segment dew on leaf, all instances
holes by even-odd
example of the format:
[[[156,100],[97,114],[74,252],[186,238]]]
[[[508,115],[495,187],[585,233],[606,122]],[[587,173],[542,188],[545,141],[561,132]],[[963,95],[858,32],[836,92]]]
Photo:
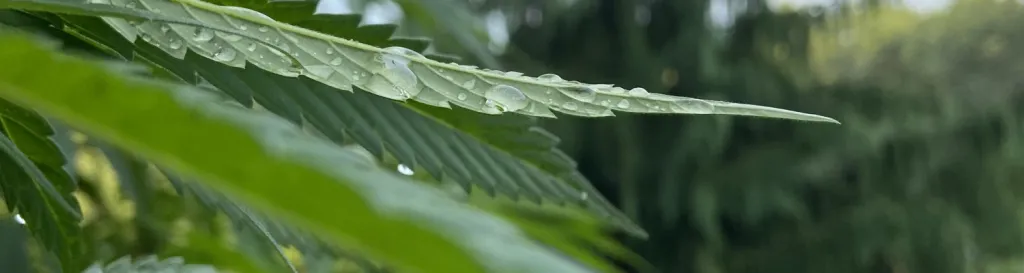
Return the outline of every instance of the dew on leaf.
[[[221,37],[226,40],[230,42],[236,42],[241,40],[243,38],[239,35],[231,34],[223,34]]]
[[[461,93],[457,95],[457,99],[461,101],[462,101],[467,99],[467,95],[465,93]]]
[[[690,99],[685,99],[674,101],[670,107],[670,109],[677,113],[692,114],[712,114],[714,111],[714,106],[709,102],[697,99]]]
[[[328,62],[330,63],[328,64],[338,66],[336,65],[341,65],[343,61],[342,58],[338,57],[337,57],[333,59]]]
[[[511,71],[509,71],[504,73],[505,76],[514,77],[518,77],[523,75],[523,73],[519,72]]]
[[[506,85],[495,85],[485,92],[484,96],[487,100],[492,101],[498,106],[503,109],[503,112],[516,111],[523,109],[528,105],[529,101],[525,95],[519,90],[514,87]]]
[[[551,83],[556,82],[561,82],[562,78],[557,75],[551,74],[546,74],[538,77],[536,78],[539,80]]]
[[[615,105],[619,108],[626,109],[630,107],[630,103],[628,100],[624,99],[622,100]]]
[[[388,47],[383,49],[384,53],[388,54],[399,55],[407,57],[411,57],[422,58],[424,57],[419,53],[413,50],[407,48],[395,46],[391,46],[393,47]]]
[[[160,31],[164,33],[168,33],[171,29],[169,25],[163,25],[160,27]]]
[[[332,67],[325,65],[309,65],[305,67],[307,73],[313,76],[320,78],[328,78],[333,71]]]
[[[229,9],[243,13],[254,15],[261,18],[273,20],[272,18],[260,12],[253,10],[241,7],[233,6],[224,6],[223,8]]]
[[[215,34],[211,31],[207,29],[203,28],[196,28],[194,32],[193,31],[193,35],[192,39],[196,42],[207,42],[213,39],[214,35]]]
[[[649,94],[647,90],[643,88],[637,87],[638,88],[634,88],[628,91],[627,94],[631,96],[645,96]]]
[[[176,50],[182,48],[183,44],[181,40],[173,39],[175,40],[170,41],[169,46],[172,49]]]
[[[471,89],[475,87],[476,81],[475,79],[469,79],[471,80],[467,81],[460,86],[464,88],[467,89]]]
[[[335,51],[331,48],[327,48],[325,51],[325,54],[330,55],[332,55],[334,52]]]
[[[582,102],[589,103],[594,101],[596,97],[596,92],[591,88],[583,86],[573,86],[575,87],[570,87],[563,89],[565,94],[573,98]]]
[[[573,102],[567,102],[563,104],[562,107],[569,110],[577,110],[578,108],[577,104]]]
[[[248,50],[250,52],[254,52],[256,50],[257,46],[255,43],[251,43],[247,46],[246,50]],[[261,58],[263,57],[261,56],[260,56]]]
[[[230,48],[225,47],[220,49],[214,54],[214,58],[219,61],[225,62],[234,60],[237,55],[236,51]]]

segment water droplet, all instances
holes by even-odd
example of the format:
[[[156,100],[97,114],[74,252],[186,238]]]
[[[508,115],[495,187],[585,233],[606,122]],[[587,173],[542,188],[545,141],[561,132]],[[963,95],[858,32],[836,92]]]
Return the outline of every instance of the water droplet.
[[[467,95],[465,93],[461,93],[457,95],[457,99],[461,101],[465,101],[463,100],[467,99]]]
[[[269,19],[273,19],[264,14],[257,11],[245,8],[233,6],[223,6],[223,8],[229,9],[240,12],[245,13],[251,14],[262,18]]]
[[[241,24],[237,27],[241,30],[243,30],[243,31],[248,29],[247,25],[243,24]]]
[[[269,27],[265,26],[260,26],[259,28],[258,26],[258,31],[263,32],[265,32],[269,31]]]
[[[591,88],[583,86],[577,86],[573,87],[570,87],[563,89],[565,94],[573,98],[582,102],[588,103],[594,101],[596,97],[596,92]]]
[[[419,55],[413,51],[400,47],[390,47],[385,49],[378,57],[384,64],[382,69],[375,72],[386,79],[393,84],[393,86],[403,93],[410,97],[417,95],[420,91],[418,87],[418,79],[409,67],[409,60],[405,56],[412,54]]]
[[[170,30],[171,29],[169,25],[162,25],[160,28],[161,32],[166,33],[168,33]]]
[[[580,197],[581,200],[587,200],[588,198],[588,194],[585,192],[581,192]]]
[[[682,99],[674,102],[673,103],[670,108],[675,112],[679,113],[692,114],[712,114],[714,111],[714,106],[709,102],[697,99]]]
[[[150,36],[146,34],[142,34],[140,35],[143,41],[152,43],[153,42],[153,38]]]
[[[171,41],[170,40],[169,46],[170,48],[175,50],[180,49],[183,45],[182,41],[180,40],[175,39]]]
[[[237,55],[236,51],[230,48],[225,47],[219,50],[214,54],[214,58],[219,61],[225,62],[234,60],[234,59]]]
[[[634,88],[628,91],[627,94],[631,96],[645,96],[649,94],[647,90],[643,88],[637,87],[638,88]]]
[[[328,55],[332,55],[334,52],[335,51],[331,48],[327,48],[325,52]]]
[[[243,38],[239,35],[231,34],[225,34],[221,36],[223,37],[222,38],[230,42],[236,42],[241,40]]]
[[[568,110],[577,110],[578,108],[577,104],[573,102],[565,102],[562,107]]]
[[[466,89],[471,89],[475,87],[476,81],[475,79],[472,79],[462,84],[462,87]]]
[[[403,164],[399,164],[397,167],[397,171],[402,174],[405,175],[410,176],[414,174],[414,171],[410,168],[407,166]]]
[[[339,57],[337,57],[333,59],[328,62],[330,63],[328,64],[338,66],[336,65],[341,65],[343,61],[343,59]]]
[[[251,52],[254,52],[256,50],[257,46],[255,43],[250,43],[247,47],[246,49]],[[261,56],[260,56],[261,58],[263,57]]]
[[[207,42],[213,39],[214,35],[215,34],[211,31],[207,29],[203,28],[196,28],[194,32],[193,31],[193,35],[192,39],[197,42]]]
[[[559,82],[564,80],[559,76],[555,74],[544,74],[539,76],[538,75],[538,79],[546,82]]]
[[[511,71],[509,71],[504,73],[505,76],[514,77],[518,77],[523,75],[523,73],[519,72]]]
[[[604,100],[600,102],[600,105],[606,107],[610,106],[610,100]]]
[[[402,47],[392,46],[394,47],[388,47],[383,49],[384,52],[387,53],[405,56],[410,57],[423,58],[423,56],[419,53],[410,49]]]
[[[324,79],[328,78],[333,72],[333,68],[329,66],[325,65],[310,65],[305,67],[307,73],[313,76]]]
[[[525,95],[519,90],[514,87],[506,85],[495,85],[486,91],[484,97],[489,100],[493,101],[506,112],[509,111],[516,111],[524,108],[528,105],[529,101]]]
[[[619,108],[626,109],[630,107],[630,103],[628,100],[624,99],[615,105]]]

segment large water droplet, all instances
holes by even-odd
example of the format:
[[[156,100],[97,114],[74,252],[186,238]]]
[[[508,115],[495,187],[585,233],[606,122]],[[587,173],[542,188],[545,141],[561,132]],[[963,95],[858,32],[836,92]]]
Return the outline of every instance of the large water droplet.
[[[214,35],[215,34],[211,31],[207,29],[203,28],[196,28],[194,32],[193,31],[193,35],[192,39],[197,42],[207,42],[213,39]]]
[[[677,113],[692,114],[712,114],[714,111],[714,106],[709,102],[697,99],[687,99],[676,100],[671,106],[670,109]]]
[[[234,6],[222,6],[222,8],[229,9],[236,11],[253,15],[263,18],[272,20],[272,18],[264,14],[257,11],[245,8]]]
[[[230,48],[224,47],[219,50],[214,54],[214,58],[219,61],[225,62],[234,60],[234,59],[237,55],[236,51]]]
[[[169,46],[172,49],[176,50],[182,48],[183,44],[181,40],[175,39],[170,41]]]
[[[538,79],[543,81],[550,82],[559,82],[564,80],[559,76],[555,74],[544,74],[539,76],[538,75]]]
[[[645,96],[649,94],[647,90],[643,88],[637,87],[638,88],[634,88],[628,91],[627,94],[631,96]]]
[[[337,57],[333,59],[328,62],[330,63],[328,64],[338,66],[336,65],[341,65],[343,61],[343,59],[339,57]]]
[[[309,65],[305,67],[307,73],[311,75],[319,78],[324,79],[328,78],[333,71],[332,67],[325,65]]]
[[[227,41],[231,42],[235,42],[240,41],[243,37],[239,36],[241,35],[229,34],[223,34],[221,37]]]
[[[578,109],[578,105],[576,103],[572,102],[565,102],[562,107],[568,110],[576,110]]]
[[[421,90],[418,86],[418,79],[409,67],[410,60],[405,57],[409,54],[418,54],[411,50],[400,47],[388,47],[379,56],[379,60],[383,61],[383,68],[375,73],[383,77],[390,82],[402,93],[406,94],[410,98],[418,94]]]
[[[254,52],[256,50],[257,46],[255,43],[251,43],[247,46],[246,50],[248,50],[250,52]]]
[[[591,88],[583,86],[573,86],[575,87],[570,87],[563,89],[565,94],[577,100],[584,102],[589,103],[594,101],[596,97],[596,92]]]
[[[413,50],[407,48],[394,46],[392,47],[388,47],[383,49],[384,52],[387,53],[409,57],[411,57],[422,58],[423,56],[419,53]]]
[[[624,99],[615,105],[619,108],[626,109],[630,107],[630,103],[628,100]]]
[[[471,89],[475,87],[476,81],[475,79],[472,79],[462,84],[462,87],[466,89]]]
[[[489,100],[494,102],[504,112],[516,111],[524,108],[528,105],[529,101],[525,95],[519,90],[511,86],[505,85],[495,85],[486,91],[484,97]]]
[[[461,93],[457,95],[457,99],[461,101],[462,101],[466,100],[468,96],[464,93]]]

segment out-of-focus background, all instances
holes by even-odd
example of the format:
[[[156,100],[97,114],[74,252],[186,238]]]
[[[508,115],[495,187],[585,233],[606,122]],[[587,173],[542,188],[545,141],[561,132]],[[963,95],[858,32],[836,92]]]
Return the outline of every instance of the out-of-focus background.
[[[1024,5],[1014,0],[866,0],[862,1],[822,0],[405,0],[387,1],[323,0],[321,13],[365,12],[365,23],[402,23],[399,34],[431,36],[436,51],[461,56],[465,63],[538,75],[550,72],[567,79],[631,87],[642,86],[653,92],[764,105],[832,116],[845,123],[841,126],[763,119],[704,116],[644,116],[624,114],[608,119],[581,119],[569,117],[545,121],[547,127],[564,139],[562,148],[579,160],[582,172],[652,234],[648,241],[628,239],[630,246],[665,272],[794,273],[1023,272],[1024,242],[1020,203],[1015,196],[1024,190],[1024,138],[1022,132],[1024,77],[1024,46]]]

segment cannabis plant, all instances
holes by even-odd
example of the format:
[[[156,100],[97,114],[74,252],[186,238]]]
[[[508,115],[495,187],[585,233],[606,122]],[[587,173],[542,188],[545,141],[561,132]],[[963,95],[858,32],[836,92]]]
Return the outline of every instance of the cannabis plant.
[[[628,88],[567,80],[553,74],[530,76],[457,64],[457,57],[421,53],[429,46],[426,39],[392,37],[393,25],[359,25],[359,15],[314,14],[315,2],[159,0],[0,0],[0,123],[0,188],[9,211],[21,219],[42,251],[34,270],[86,272],[174,272],[190,268],[239,272],[574,272],[617,271],[607,257],[643,267],[643,262],[608,236],[609,231],[622,231],[641,238],[647,234],[610,203],[576,171],[574,162],[556,148],[559,139],[536,125],[535,118],[556,118],[557,114],[587,117],[611,117],[616,112],[659,114],[726,114],[830,122],[830,118],[773,108],[649,93],[643,87]],[[85,161],[104,164],[116,174],[115,186],[130,210],[104,199],[103,177],[81,166]],[[126,210],[135,217],[127,223],[116,216]],[[122,236],[145,243],[124,243]]]

